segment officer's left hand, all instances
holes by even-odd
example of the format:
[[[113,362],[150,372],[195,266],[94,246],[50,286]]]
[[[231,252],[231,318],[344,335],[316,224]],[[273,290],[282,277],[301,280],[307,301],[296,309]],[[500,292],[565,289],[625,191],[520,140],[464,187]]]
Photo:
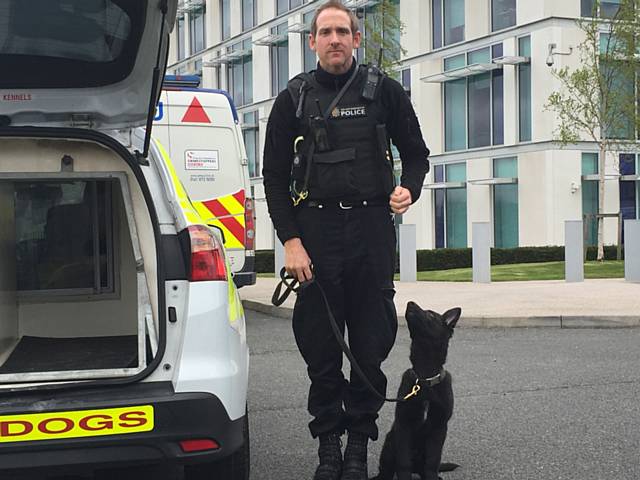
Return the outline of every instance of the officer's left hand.
[[[389,202],[391,209],[394,213],[399,214],[405,213],[408,209],[412,202],[411,194],[409,190],[405,188],[400,186],[396,186],[390,197],[390,202]]]

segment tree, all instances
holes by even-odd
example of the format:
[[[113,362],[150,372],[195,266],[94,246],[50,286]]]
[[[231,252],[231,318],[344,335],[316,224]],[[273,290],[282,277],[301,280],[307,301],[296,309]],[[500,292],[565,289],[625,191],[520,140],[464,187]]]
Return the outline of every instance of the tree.
[[[381,0],[372,8],[363,8],[356,11],[359,16],[364,17],[364,32],[363,43],[365,54],[365,63],[378,63],[381,46],[383,50],[382,62],[379,66],[383,71],[392,72],[400,63],[401,57],[406,54],[406,50],[401,46],[400,39],[404,31],[404,25],[400,19],[398,0]]]
[[[634,0],[622,0],[616,14],[611,18],[604,18],[600,0],[595,0],[591,17],[578,20],[578,25],[584,34],[584,41],[577,46],[581,66],[572,70],[567,67],[552,70],[552,74],[560,82],[560,89],[549,96],[545,108],[556,113],[558,118],[558,125],[554,133],[554,139],[563,147],[585,138],[597,144],[599,151],[598,174],[598,214],[604,214],[605,178],[605,158],[608,153],[629,150],[638,146],[637,135],[640,125],[636,90],[639,67],[637,44],[640,24],[639,10],[634,8]],[[598,260],[604,260],[603,217],[598,217],[597,230]]]

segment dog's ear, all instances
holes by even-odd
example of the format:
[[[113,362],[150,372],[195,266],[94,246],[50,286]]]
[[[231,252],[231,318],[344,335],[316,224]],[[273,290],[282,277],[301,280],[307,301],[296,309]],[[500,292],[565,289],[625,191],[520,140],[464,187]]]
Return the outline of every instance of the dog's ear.
[[[449,310],[445,312],[442,316],[444,322],[450,329],[454,329],[461,315],[461,308],[457,307]]]
[[[415,334],[423,329],[426,316],[426,314],[424,310],[420,308],[417,304],[413,302],[408,302],[406,310],[405,317],[411,338],[414,338],[414,334]]]

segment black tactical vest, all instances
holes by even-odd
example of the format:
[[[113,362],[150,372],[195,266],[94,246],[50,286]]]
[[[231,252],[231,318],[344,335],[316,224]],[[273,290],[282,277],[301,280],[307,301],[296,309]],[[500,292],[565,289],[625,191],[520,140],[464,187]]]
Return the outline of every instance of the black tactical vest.
[[[385,128],[386,112],[378,95],[376,101],[368,101],[360,96],[366,77],[366,67],[358,66],[359,72],[349,88],[329,115],[326,124],[330,150],[321,152],[316,144],[312,149],[307,148],[307,153],[312,153],[312,163],[308,177],[308,199],[319,200],[335,199],[340,200],[367,200],[379,198],[387,198],[393,188],[393,167],[388,154],[390,150]],[[298,123],[298,135],[307,139],[311,137],[310,118],[318,116],[326,111],[338,93],[339,89],[328,88],[317,82],[313,73],[300,75],[289,81],[288,88],[294,101],[295,108],[299,107],[300,87],[305,81],[304,103]],[[304,168],[309,160],[308,156],[300,158]]]

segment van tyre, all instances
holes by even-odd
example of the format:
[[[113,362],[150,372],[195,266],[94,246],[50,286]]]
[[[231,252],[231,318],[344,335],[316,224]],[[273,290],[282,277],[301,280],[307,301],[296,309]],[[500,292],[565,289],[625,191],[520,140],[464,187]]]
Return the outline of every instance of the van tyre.
[[[248,415],[248,410],[244,417],[243,432],[243,445],[233,454],[221,461],[185,466],[184,475],[184,480],[249,480],[250,476],[250,445]]]

